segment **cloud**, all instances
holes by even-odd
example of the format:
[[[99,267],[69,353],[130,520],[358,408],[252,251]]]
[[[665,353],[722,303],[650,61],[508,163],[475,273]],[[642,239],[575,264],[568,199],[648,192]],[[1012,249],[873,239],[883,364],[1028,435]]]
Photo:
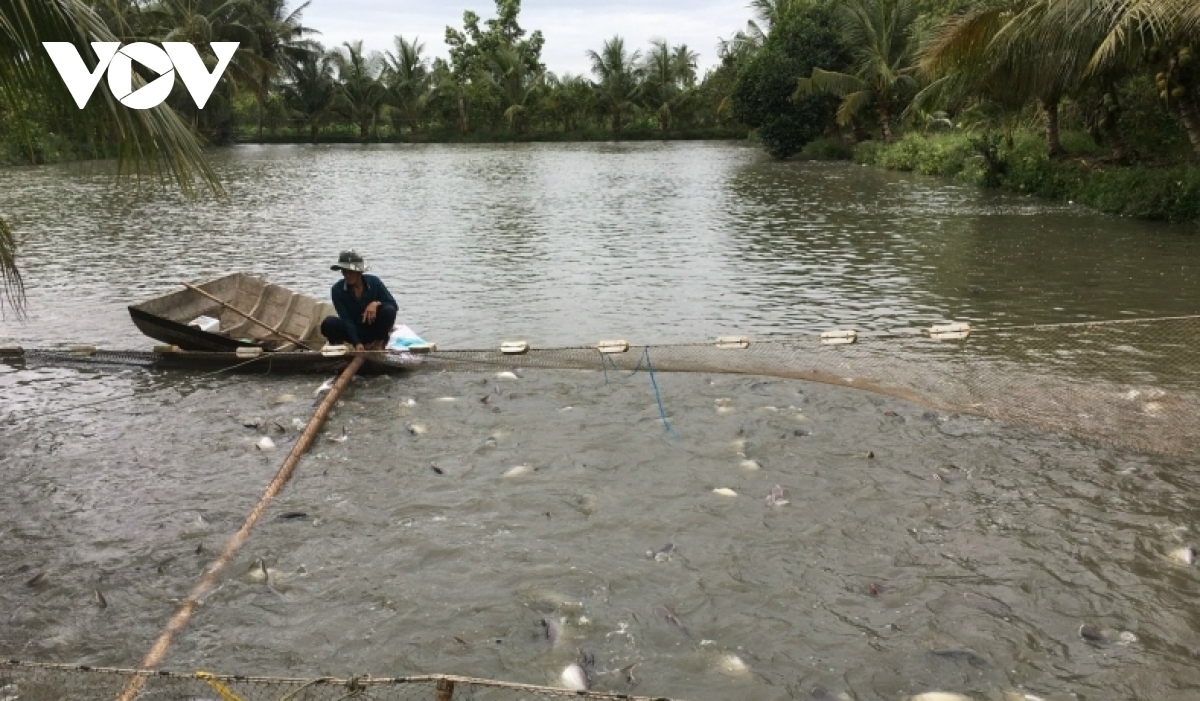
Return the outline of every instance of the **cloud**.
[[[540,29],[546,38],[542,58],[548,69],[556,73],[588,74],[591,68],[586,53],[589,49],[599,51],[605,40],[620,34],[629,48],[646,51],[652,38],[664,38],[673,45],[686,44],[700,55],[700,73],[717,63],[716,48],[718,41],[744,27],[751,14],[746,1],[662,0],[654,2],[622,0],[587,2],[579,0],[526,0],[522,5],[519,23],[527,32]],[[495,17],[495,2],[470,1],[433,3],[410,0],[314,0],[303,13],[303,23],[322,32],[316,38],[330,48],[347,41],[362,40],[366,49],[380,51],[392,49],[396,34],[410,39],[417,35],[426,46],[426,55],[447,57],[449,51],[443,40],[447,25],[461,29],[463,11],[470,9],[485,20]]]

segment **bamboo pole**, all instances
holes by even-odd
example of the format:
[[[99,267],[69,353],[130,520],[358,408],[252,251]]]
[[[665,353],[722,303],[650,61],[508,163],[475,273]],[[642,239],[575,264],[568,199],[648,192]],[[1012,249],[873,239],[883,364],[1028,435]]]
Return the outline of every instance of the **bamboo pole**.
[[[248,538],[251,530],[261,517],[269,503],[282,489],[290,479],[299,460],[309,447],[323,422],[350,381],[366,360],[366,355],[356,355],[340,375],[297,440],[293,448],[258,502],[248,515],[241,527],[232,537],[224,550],[193,589],[161,634],[142,663],[142,669],[148,670],[156,668],[160,664],[176,633],[180,632],[187,624],[200,599],[214,586],[221,572]],[[129,681],[118,697],[119,701],[132,701],[145,682],[146,677],[139,675]]]
[[[238,309],[232,305],[214,296],[202,289],[186,282],[180,282],[187,288],[198,293],[230,310],[256,324],[268,330],[286,340],[301,347],[311,350],[316,350],[299,339],[276,329],[249,314]]]

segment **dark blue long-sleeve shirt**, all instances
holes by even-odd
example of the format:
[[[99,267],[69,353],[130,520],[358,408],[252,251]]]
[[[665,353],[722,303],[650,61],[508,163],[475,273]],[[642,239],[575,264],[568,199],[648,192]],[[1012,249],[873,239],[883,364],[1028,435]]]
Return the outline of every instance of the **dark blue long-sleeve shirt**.
[[[398,306],[395,300],[380,279],[375,275],[363,274],[364,291],[361,297],[356,298],[345,280],[338,281],[332,287],[331,293],[332,301],[339,318],[346,321],[348,341],[355,345],[360,343],[360,332],[368,326],[362,322],[362,316],[367,306],[372,302],[378,301],[382,305]]]

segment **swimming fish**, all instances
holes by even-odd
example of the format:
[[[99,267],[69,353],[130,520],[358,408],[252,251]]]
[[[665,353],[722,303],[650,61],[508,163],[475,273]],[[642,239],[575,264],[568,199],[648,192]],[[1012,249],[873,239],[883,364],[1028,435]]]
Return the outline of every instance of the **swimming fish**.
[[[406,426],[407,430],[413,435],[423,435],[428,432],[428,428],[424,424],[418,423],[411,423]]]
[[[560,621],[549,618],[543,618],[540,622],[544,630],[544,634],[546,638],[550,643],[553,648],[562,637],[563,627]]]
[[[999,600],[987,595],[972,591],[967,591],[962,594],[967,603],[980,609],[1004,616],[1011,615],[1013,612],[1010,606]]]
[[[520,379],[520,376],[513,372],[509,371],[498,372],[495,376],[498,379],[515,380]]]
[[[1100,629],[1096,626],[1089,624],[1082,624],[1078,630],[1079,636],[1088,643],[1094,645],[1107,645],[1112,644],[1127,645],[1138,640],[1136,635],[1127,631],[1118,631],[1111,629]]]
[[[720,671],[728,675],[738,676],[748,672],[749,668],[743,660],[735,654],[727,653],[720,658],[719,665]]]
[[[733,490],[728,488],[716,488],[712,490],[715,494],[723,496],[732,497],[736,497],[737,493]]]
[[[665,606],[655,606],[653,610],[655,615],[670,623],[674,626],[686,636],[690,637],[690,633],[686,627],[678,617],[669,609]]]
[[[939,650],[930,650],[931,654],[940,657],[957,661],[964,661],[974,667],[983,668],[990,666],[986,659],[971,650],[963,649],[943,649]]]
[[[790,502],[783,498],[784,492],[781,486],[775,485],[766,498],[765,502],[767,507],[781,506],[786,505]]]
[[[263,452],[270,452],[276,450],[276,443],[268,436],[264,436],[256,443],[256,447]]]
[[[1190,546],[1173,550],[1169,554],[1170,559],[1182,564],[1189,565],[1193,565],[1196,561],[1196,549]]]
[[[94,592],[96,602],[100,609],[105,609],[108,607],[108,603],[102,592],[97,589]]]
[[[563,670],[560,676],[560,680],[564,688],[576,691],[587,691],[590,687],[590,681],[586,672],[582,666],[578,663],[572,663]]]
[[[658,562],[661,562],[670,560],[670,555],[674,552],[675,548],[673,543],[669,542],[657,551],[647,550],[646,553],[647,558],[652,559]]]
[[[746,459],[741,461],[739,466],[744,470],[753,471],[757,471],[761,469],[760,464],[756,461],[752,459]]]
[[[332,442],[339,443],[346,441],[348,438],[348,434],[346,429],[344,425],[342,427],[342,431],[340,436],[327,436],[327,439]]]
[[[508,478],[521,476],[529,473],[533,469],[526,465],[520,465],[511,468],[504,472],[502,476]]]

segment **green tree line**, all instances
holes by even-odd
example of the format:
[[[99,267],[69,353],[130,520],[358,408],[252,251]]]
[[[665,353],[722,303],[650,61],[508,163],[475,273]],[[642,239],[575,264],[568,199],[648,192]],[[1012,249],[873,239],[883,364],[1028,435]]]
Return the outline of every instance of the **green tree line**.
[[[845,137],[854,142],[875,138],[891,144],[905,131],[962,130],[995,135],[1011,149],[1016,131],[1037,129],[1044,134],[1046,152],[1052,159],[1068,155],[1061,136],[1064,122],[1110,152],[1112,161],[1126,163],[1139,157],[1185,152],[1200,156],[1200,5],[1191,0],[808,0],[752,0],[755,18],[722,45],[738,68],[731,94],[731,116],[754,128],[771,155],[787,158],[820,136]],[[985,156],[995,148],[981,138],[979,149]]]

